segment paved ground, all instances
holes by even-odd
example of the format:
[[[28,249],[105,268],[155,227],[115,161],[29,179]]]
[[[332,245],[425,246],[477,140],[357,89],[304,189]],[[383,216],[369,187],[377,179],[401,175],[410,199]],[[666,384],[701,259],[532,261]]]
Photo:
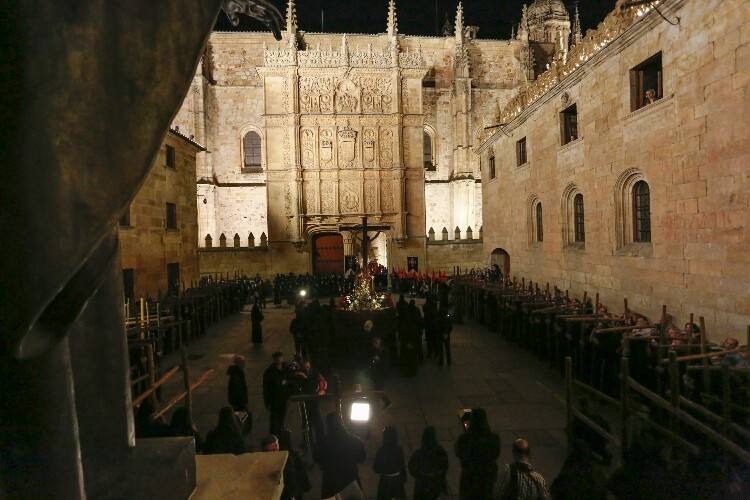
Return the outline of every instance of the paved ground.
[[[526,437],[531,442],[533,463],[550,482],[557,475],[565,456],[565,415],[562,377],[533,356],[473,323],[454,326],[453,341],[453,367],[441,369],[428,359],[415,378],[404,378],[394,369],[385,388],[394,403],[391,409],[375,416],[370,426],[367,463],[360,468],[365,493],[374,499],[377,488],[377,478],[372,471],[372,461],[380,441],[380,432],[385,424],[397,425],[407,457],[419,446],[422,429],[427,425],[436,426],[441,441],[451,457],[449,484],[452,492],[457,498],[459,465],[453,454],[453,444],[461,431],[457,415],[459,409],[480,406],[486,408],[493,430],[501,436],[502,449],[501,464],[510,460],[510,445],[516,436]],[[269,306],[265,313],[263,346],[255,349],[250,343],[249,311],[226,318],[189,347],[192,380],[208,368],[214,368],[217,374],[194,393],[194,418],[203,435],[215,425],[219,408],[226,405],[226,369],[236,352],[246,356],[250,403],[255,419],[252,441],[256,446],[268,430],[268,416],[262,404],[262,373],[270,362],[270,354],[277,349],[289,354],[294,349],[287,327],[293,315],[293,308]],[[290,407],[286,425],[293,431],[295,443],[300,443],[300,420],[295,408]],[[318,498],[320,481],[318,469],[314,467],[309,471],[314,486],[307,497]],[[165,388],[165,398],[178,390],[176,381]],[[410,480],[406,489],[410,492],[414,482]],[[177,363],[176,359],[168,358],[165,363]]]

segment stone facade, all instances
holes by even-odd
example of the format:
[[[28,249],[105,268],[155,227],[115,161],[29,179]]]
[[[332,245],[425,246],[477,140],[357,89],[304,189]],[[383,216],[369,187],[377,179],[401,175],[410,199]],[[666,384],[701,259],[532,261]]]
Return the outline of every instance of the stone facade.
[[[406,267],[406,256],[417,256],[426,262],[426,234],[432,228],[437,232],[447,227],[451,240],[457,226],[463,234],[471,227],[475,235],[482,226],[482,188],[479,157],[474,151],[485,127],[492,124],[496,113],[535,72],[529,69],[530,37],[507,40],[477,40],[464,25],[461,4],[456,14],[454,36],[434,37],[405,36],[398,33],[395,1],[389,2],[385,34],[347,35],[308,33],[298,30],[293,1],[287,5],[287,27],[282,42],[275,42],[270,34],[249,32],[213,32],[192,89],[174,122],[208,148],[197,163],[200,246],[209,234],[215,243],[222,233],[230,240],[236,232],[244,242],[265,232],[271,248],[289,256],[284,271],[303,272],[311,271],[311,239],[317,233],[346,232],[364,216],[387,235],[387,265]],[[251,131],[261,139],[259,169],[246,169],[243,138]],[[423,154],[425,133],[430,137],[432,147],[428,161]]]
[[[658,4],[663,17],[648,6],[625,9],[621,0],[605,21],[532,83],[499,112],[498,121],[507,125],[488,136],[477,150],[483,157],[484,255],[500,247],[509,253],[511,274],[543,283],[548,282],[576,294],[600,292],[602,301],[618,311],[625,296],[631,308],[657,319],[663,303],[679,324],[688,320],[690,313],[705,317],[709,337],[743,334],[750,321],[750,173],[750,127],[745,117],[750,111],[750,8],[742,0],[665,0]],[[659,53],[660,64],[655,102],[636,109],[643,90],[638,82],[646,60],[654,75]],[[650,233],[647,239],[638,215],[643,214],[642,181],[648,184],[650,209]],[[574,198],[583,195],[585,241],[576,235]],[[577,111],[576,137],[566,137],[561,121],[574,103]],[[528,161],[518,166],[518,141],[525,137]],[[537,203],[541,203],[542,241],[537,236]],[[489,178],[490,157],[494,157],[496,177]]]
[[[199,275],[197,249],[195,243],[198,237],[198,216],[196,206],[196,155],[205,150],[192,140],[174,130],[169,130],[148,176],[131,203],[129,211],[120,222],[119,233],[125,282],[126,295],[133,294],[130,298],[163,296],[168,290],[168,264],[178,264],[180,286],[188,287],[197,280]],[[176,225],[174,229],[167,227],[167,203],[175,205]],[[129,273],[132,277],[132,290],[128,290],[130,277]],[[173,166],[167,166],[174,158]]]

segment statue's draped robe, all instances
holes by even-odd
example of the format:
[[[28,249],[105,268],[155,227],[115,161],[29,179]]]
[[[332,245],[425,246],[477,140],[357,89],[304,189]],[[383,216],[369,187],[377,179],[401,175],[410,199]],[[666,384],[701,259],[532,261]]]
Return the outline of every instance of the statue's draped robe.
[[[127,352],[124,333],[122,288],[116,221],[144,180],[173,117],[186,94],[220,6],[220,0],[104,0],[36,2],[12,0],[4,9],[3,41],[0,146],[2,152],[0,278],[0,494],[25,498],[101,498],[118,477],[134,443],[130,406]]]

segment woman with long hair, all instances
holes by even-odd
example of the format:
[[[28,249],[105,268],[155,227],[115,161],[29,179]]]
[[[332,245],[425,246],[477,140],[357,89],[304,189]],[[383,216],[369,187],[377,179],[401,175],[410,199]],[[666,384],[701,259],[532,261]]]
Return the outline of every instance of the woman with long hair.
[[[383,431],[383,438],[381,447],[378,449],[373,466],[375,472],[380,475],[377,497],[378,500],[405,499],[406,495],[405,490],[406,474],[404,453],[402,448],[398,442],[398,434],[396,428],[391,426],[386,426]]]

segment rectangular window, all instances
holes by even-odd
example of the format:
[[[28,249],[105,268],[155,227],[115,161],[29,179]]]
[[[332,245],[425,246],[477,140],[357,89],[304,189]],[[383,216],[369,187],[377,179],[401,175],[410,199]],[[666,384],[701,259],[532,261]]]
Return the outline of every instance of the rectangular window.
[[[560,113],[561,135],[561,144],[564,145],[578,138],[577,115],[577,105],[573,104]]]
[[[166,229],[177,230],[177,216],[176,205],[173,203],[166,203]]]
[[[170,295],[176,294],[179,289],[180,291],[180,267],[179,263],[167,263],[167,288]]]
[[[631,95],[631,112],[653,103],[663,97],[663,90],[662,53],[660,52],[630,70]]]
[[[120,218],[119,222],[119,226],[121,227],[125,227],[126,228],[131,227],[131,221],[130,206],[127,207],[127,208]]]
[[[524,165],[527,161],[527,145],[526,136],[518,141],[516,145],[517,161],[518,166]]]
[[[124,296],[126,300],[130,302],[134,302],[135,296],[134,279],[134,269],[130,268],[122,270],[124,290]]]
[[[490,156],[488,162],[488,174],[490,179],[495,179],[496,175],[495,156]]]
[[[174,147],[169,145],[166,145],[166,166],[170,168],[176,168],[176,155]]]

